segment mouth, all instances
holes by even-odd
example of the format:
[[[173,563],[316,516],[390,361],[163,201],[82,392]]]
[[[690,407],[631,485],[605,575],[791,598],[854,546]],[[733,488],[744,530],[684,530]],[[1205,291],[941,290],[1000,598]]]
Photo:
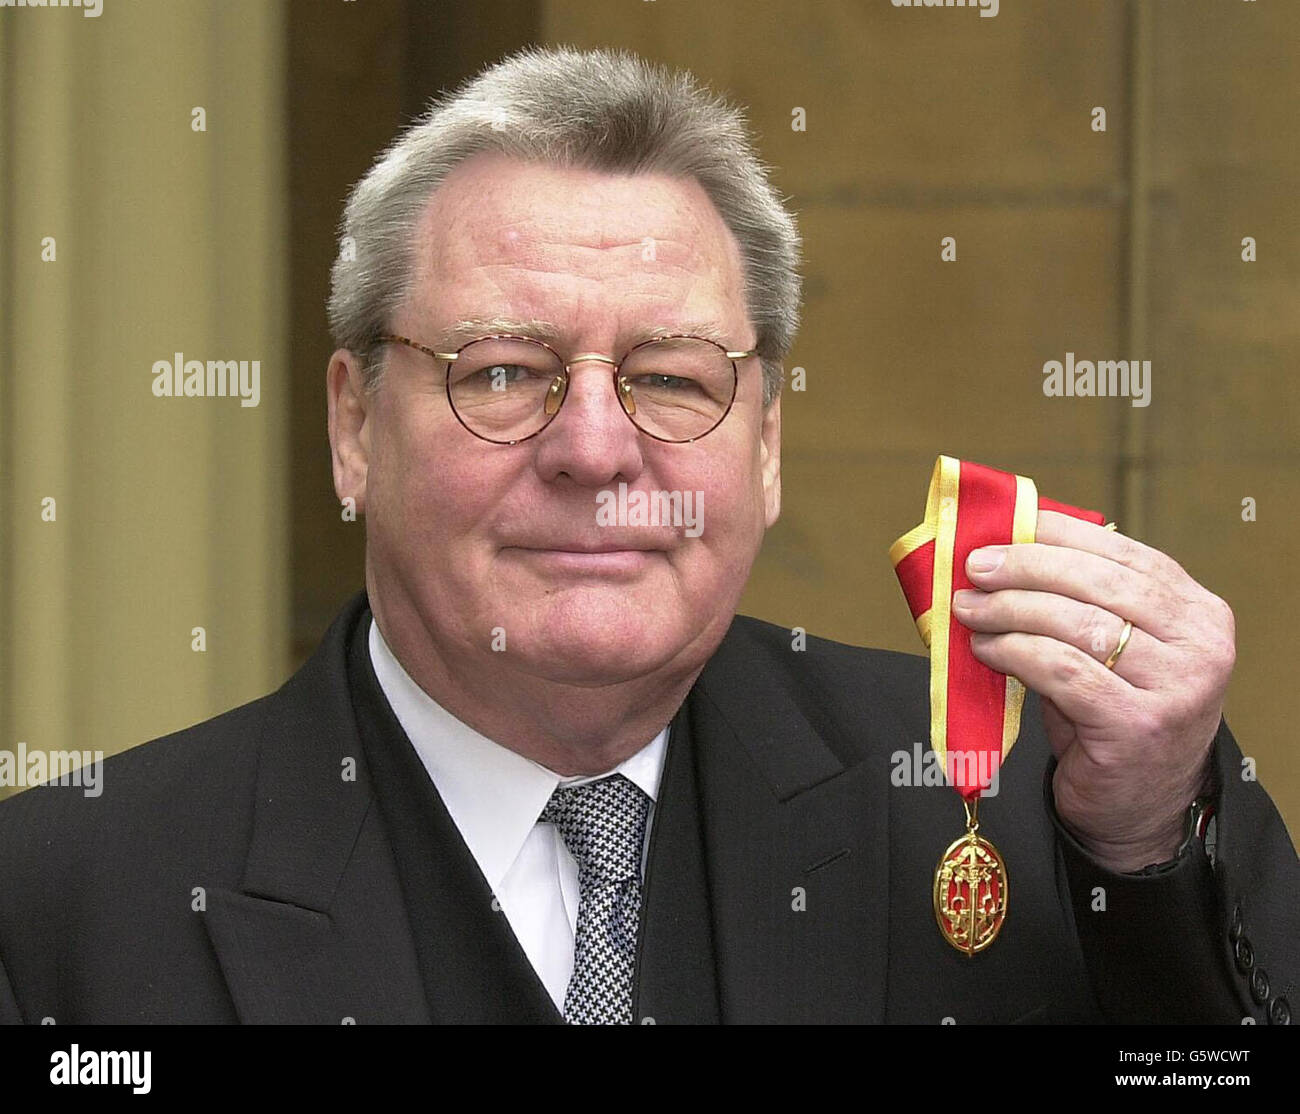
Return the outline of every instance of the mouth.
[[[568,576],[634,576],[643,572],[666,555],[663,547],[629,539],[610,539],[593,542],[560,541],[544,544],[531,544],[506,547],[503,552],[541,570]]]

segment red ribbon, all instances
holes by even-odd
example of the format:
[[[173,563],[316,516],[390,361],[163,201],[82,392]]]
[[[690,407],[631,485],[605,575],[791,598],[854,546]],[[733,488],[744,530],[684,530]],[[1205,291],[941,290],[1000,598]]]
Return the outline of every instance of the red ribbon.
[[[1034,541],[1038,510],[1052,510],[1103,526],[1106,516],[1039,496],[1031,479],[942,455],[936,463],[928,495],[925,521],[896,541],[889,552],[915,623],[931,655],[931,743],[953,785],[968,802],[980,797],[1017,740],[1025,688],[1017,679],[995,671],[978,660],[971,651],[971,630],[950,616],[953,592],[973,586],[966,573],[966,559],[975,548]]]

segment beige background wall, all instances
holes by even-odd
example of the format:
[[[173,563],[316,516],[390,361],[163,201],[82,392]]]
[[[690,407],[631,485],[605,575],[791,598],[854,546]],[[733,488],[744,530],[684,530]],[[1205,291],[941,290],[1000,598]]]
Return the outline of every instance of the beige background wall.
[[[116,751],[254,698],[283,676],[288,664],[288,526],[286,516],[286,314],[283,23],[276,8],[251,0],[202,6],[158,0],[107,1],[100,18],[87,19],[76,9],[7,9],[0,13],[2,169],[0,176],[0,460],[3,513],[0,528],[0,744],[31,749]],[[155,398],[152,365],[178,352],[188,359],[260,360],[261,402],[249,408],[230,398]],[[206,132],[192,130],[192,108],[206,109]],[[194,627],[205,628],[206,651],[192,651]],[[55,521],[42,521],[42,499],[55,498]],[[42,261],[42,239],[54,237],[55,260]]]
[[[97,735],[115,750],[271,688],[312,646],[335,609],[360,583],[361,530],[339,522],[324,443],[325,294],[334,225],[347,187],[428,96],[525,41],[623,46],[686,68],[746,105],[778,184],[799,215],[808,260],[804,324],[790,364],[806,368],[807,391],[785,393],[784,518],[771,533],[745,599],[746,612],[848,642],[919,649],[885,552],[921,515],[932,460],[941,451],[1032,475],[1050,496],[1108,511],[1125,530],[1169,552],[1237,610],[1239,658],[1227,716],[1294,831],[1300,830],[1300,765],[1290,731],[1299,714],[1299,594],[1289,580],[1300,546],[1291,496],[1300,480],[1300,415],[1292,380],[1300,349],[1300,230],[1297,225],[1300,6],[1275,0],[1019,0],[988,20],[969,10],[898,10],[884,0],[485,1],[464,11],[410,0],[174,5],[107,1],[99,22],[50,13],[0,16],[6,95],[2,106],[5,320],[0,445],[5,473],[2,743]],[[218,348],[265,354],[260,409],[151,399],[147,367],[159,354]],[[1069,350],[1082,357],[1152,359],[1152,403],[1043,397],[1041,366]],[[197,613],[222,629],[221,653],[190,654],[188,633]],[[58,264],[39,267],[33,229],[71,228]],[[39,494],[63,490],[58,529],[39,523]],[[208,136],[189,133],[189,106],[209,104]],[[958,261],[940,262],[940,237],[957,237]],[[1241,262],[1241,238],[1257,237],[1259,262]],[[1092,107],[1106,107],[1108,131],[1090,129]],[[1244,497],[1258,500],[1258,522],[1241,521]],[[793,108],[806,109],[807,131],[791,130]]]

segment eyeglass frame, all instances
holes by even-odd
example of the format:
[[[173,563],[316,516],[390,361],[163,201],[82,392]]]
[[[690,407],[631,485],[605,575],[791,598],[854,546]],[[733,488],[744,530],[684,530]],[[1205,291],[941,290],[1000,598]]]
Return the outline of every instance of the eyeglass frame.
[[[534,337],[507,333],[489,334],[471,339],[453,353],[441,352],[401,335],[385,333],[377,336],[377,341],[384,343],[399,343],[446,363],[444,385],[450,409],[460,425],[473,436],[492,444],[512,446],[536,437],[552,424],[567,399],[572,364],[594,360],[609,365],[615,396],[619,401],[620,409],[638,432],[662,443],[673,444],[691,444],[716,430],[730,413],[738,393],[739,375],[737,361],[757,355],[759,350],[732,351],[714,340],[689,334],[672,334],[649,338],[634,345],[617,361],[598,353],[580,353],[568,362],[548,343]],[[521,340],[541,346],[551,353],[563,369],[565,389],[559,404],[539,429],[526,436],[506,441],[495,440],[477,432],[467,424],[451,398],[450,367],[465,349],[484,340]],[[674,339],[699,340],[714,346],[730,361],[733,371],[733,388],[727,406],[715,423],[702,433],[684,440],[673,440],[655,435],[639,425],[625,407],[620,390],[619,369],[636,350],[651,344]],[[625,391],[630,394],[631,389],[623,379],[622,384]]]

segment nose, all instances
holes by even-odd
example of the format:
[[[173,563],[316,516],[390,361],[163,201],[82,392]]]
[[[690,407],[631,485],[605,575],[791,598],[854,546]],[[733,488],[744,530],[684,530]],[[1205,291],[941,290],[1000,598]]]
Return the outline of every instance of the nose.
[[[601,354],[583,353],[571,360],[566,394],[556,416],[536,439],[536,465],[543,479],[552,482],[564,475],[581,486],[600,487],[620,479],[630,482],[638,476],[643,466],[641,435],[621,407],[613,382],[614,360]]]

